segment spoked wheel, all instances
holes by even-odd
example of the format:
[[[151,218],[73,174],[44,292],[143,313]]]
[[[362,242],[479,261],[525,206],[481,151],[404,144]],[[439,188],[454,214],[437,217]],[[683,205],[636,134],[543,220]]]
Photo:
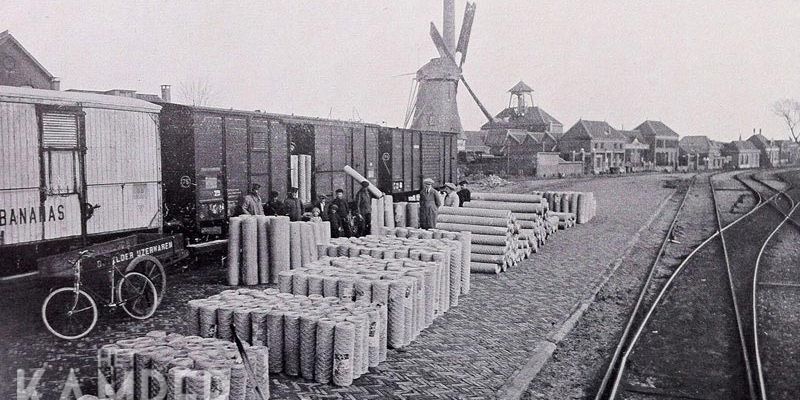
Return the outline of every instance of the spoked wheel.
[[[153,315],[158,305],[159,300],[156,289],[151,280],[141,273],[135,272],[129,272],[121,279],[117,288],[117,294],[120,304],[125,312],[132,317],[136,319],[146,319]]]
[[[93,329],[97,321],[98,311],[95,301],[85,291],[77,291],[69,286],[53,291],[44,301],[41,312],[43,321],[47,329],[56,336],[63,339],[72,340],[83,337]]]
[[[166,287],[166,276],[163,266],[159,260],[151,256],[139,256],[130,263],[126,270],[128,272],[137,272],[149,278],[153,283],[157,291],[159,304],[163,298]]]

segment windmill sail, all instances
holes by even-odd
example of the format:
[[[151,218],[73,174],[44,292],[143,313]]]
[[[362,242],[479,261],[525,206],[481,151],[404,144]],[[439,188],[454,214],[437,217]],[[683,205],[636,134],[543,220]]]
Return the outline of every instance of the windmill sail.
[[[475,15],[476,7],[475,3],[468,2],[465,9],[464,18],[462,24],[462,28],[459,37],[458,43],[455,51],[461,54],[461,58],[459,66],[463,66],[465,62],[473,23]]]

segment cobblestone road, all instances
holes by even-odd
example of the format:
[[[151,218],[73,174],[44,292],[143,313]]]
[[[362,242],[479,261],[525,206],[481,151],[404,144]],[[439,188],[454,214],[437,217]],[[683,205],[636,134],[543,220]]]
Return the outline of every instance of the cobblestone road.
[[[515,372],[526,364],[536,343],[542,340],[572,312],[576,304],[590,295],[607,270],[623,253],[633,236],[655,213],[659,203],[674,190],[663,187],[666,175],[643,175],[548,184],[578,191],[593,191],[598,201],[598,215],[591,223],[560,232],[529,260],[501,275],[473,275],[473,289],[455,308],[439,319],[402,352],[390,350],[388,360],[347,388],[336,388],[275,375],[272,380],[273,398],[289,399],[446,398],[477,399],[493,398]],[[40,386],[44,399],[58,398],[70,368],[74,368],[84,390],[93,393],[95,384],[93,380],[96,348],[102,344],[126,337],[137,336],[153,329],[182,330],[182,317],[186,300],[210,295],[224,289],[223,276],[217,265],[205,265],[171,277],[167,296],[155,317],[143,322],[130,320],[120,316],[102,317],[95,331],[87,338],[71,342],[60,341],[47,333],[38,318],[38,308],[47,291],[40,282],[9,290],[0,303],[4,311],[0,330],[2,362],[0,366],[0,398],[12,399],[17,386],[16,377],[20,368],[29,379],[33,368],[46,367]]]

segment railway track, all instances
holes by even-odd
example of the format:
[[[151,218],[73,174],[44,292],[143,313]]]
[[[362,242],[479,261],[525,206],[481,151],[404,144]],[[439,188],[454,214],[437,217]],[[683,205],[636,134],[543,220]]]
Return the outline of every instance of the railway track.
[[[800,385],[797,381],[796,372],[800,366],[800,358],[791,355],[796,352],[796,339],[793,335],[800,330],[800,323],[797,318],[797,304],[800,304],[800,272],[797,265],[798,257],[792,251],[800,241],[800,226],[796,219],[800,205],[799,198],[785,195],[786,203],[782,206],[775,205],[775,209],[783,215],[784,219],[778,228],[764,242],[756,262],[752,285],[751,305],[752,309],[752,332],[758,393],[760,399],[777,399],[800,398]],[[754,175],[752,180],[773,191],[778,192],[780,188]],[[799,178],[786,174],[784,179],[793,181],[794,186],[800,186]],[[781,229],[791,224],[794,229]]]
[[[701,185],[691,185],[695,192],[706,191],[705,202],[711,197],[712,210],[707,213],[710,217],[696,222],[702,225],[715,227],[714,231],[690,251],[664,282],[654,277],[671,237],[690,191],[686,195],[670,230],[665,236],[662,248],[648,274],[596,394],[595,399],[667,397],[698,398],[755,398],[757,388],[750,362],[755,359],[751,337],[752,308],[740,306],[750,295],[744,282],[752,282],[754,265],[762,252],[758,248],[775,231],[782,220],[779,213],[764,207],[784,195],[781,190],[771,195],[745,184],[755,200],[751,210],[729,222],[724,222],[713,181],[714,174],[706,177]],[[742,230],[757,231],[742,235]],[[727,188],[719,190],[738,190]]]

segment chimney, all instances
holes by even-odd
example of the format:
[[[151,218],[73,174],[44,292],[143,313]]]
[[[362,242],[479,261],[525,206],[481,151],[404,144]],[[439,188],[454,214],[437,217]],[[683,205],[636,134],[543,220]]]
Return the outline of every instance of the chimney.
[[[161,97],[163,101],[168,103],[171,102],[171,85],[168,85],[164,84],[166,85],[161,85]]]
[[[455,54],[455,0],[443,0],[443,36],[444,42],[451,54]]]
[[[51,80],[51,90],[54,90],[59,91],[60,89],[60,79],[56,77],[53,77]]]
[[[758,130],[759,135],[761,135],[762,131],[762,130],[760,127]]]

